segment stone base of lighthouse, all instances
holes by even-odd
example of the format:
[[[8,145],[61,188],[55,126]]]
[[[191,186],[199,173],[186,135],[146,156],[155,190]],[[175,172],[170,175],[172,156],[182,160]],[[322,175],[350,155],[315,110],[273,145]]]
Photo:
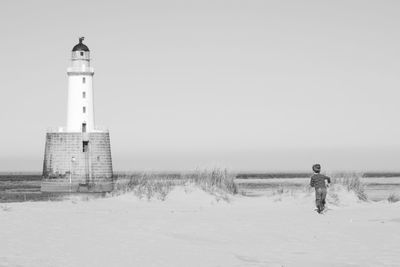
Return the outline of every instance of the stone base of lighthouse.
[[[46,141],[43,171],[43,178],[41,188],[41,192],[108,192],[113,190],[113,175],[109,132],[91,132],[87,133],[73,132],[49,132],[46,136]]]

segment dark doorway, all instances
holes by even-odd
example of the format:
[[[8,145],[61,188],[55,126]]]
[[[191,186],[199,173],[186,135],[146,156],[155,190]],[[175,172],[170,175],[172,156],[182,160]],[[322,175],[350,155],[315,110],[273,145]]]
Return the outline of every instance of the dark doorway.
[[[89,141],[83,141],[83,152],[88,152],[89,148]]]
[[[82,132],[86,132],[86,123],[82,123]]]

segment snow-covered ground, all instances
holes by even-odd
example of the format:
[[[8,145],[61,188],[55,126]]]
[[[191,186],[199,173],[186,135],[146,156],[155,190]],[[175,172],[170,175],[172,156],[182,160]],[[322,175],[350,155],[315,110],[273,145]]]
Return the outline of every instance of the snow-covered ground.
[[[257,197],[233,196],[229,202],[219,200],[199,189],[179,187],[172,191],[165,201],[139,199],[131,193],[109,198],[87,200],[71,199],[60,202],[33,202],[0,204],[0,266],[196,266],[400,266],[400,202],[391,204],[386,202],[361,203],[350,193],[339,193],[339,203],[330,204],[326,214],[320,215],[314,211],[313,195],[305,193]]]

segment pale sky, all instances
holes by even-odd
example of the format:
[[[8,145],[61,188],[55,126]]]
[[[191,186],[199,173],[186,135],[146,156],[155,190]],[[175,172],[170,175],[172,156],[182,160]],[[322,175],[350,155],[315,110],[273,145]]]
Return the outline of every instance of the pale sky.
[[[189,170],[214,166],[245,171],[279,171],[310,170],[311,163],[320,162],[326,170],[400,170],[400,1],[173,1],[114,1],[104,1],[0,1],[0,82],[0,122],[1,128],[0,151],[0,171],[42,171],[46,128],[66,125],[67,83],[66,69],[69,64],[70,50],[83,35],[93,57],[96,124],[110,129],[114,171],[169,170]]]

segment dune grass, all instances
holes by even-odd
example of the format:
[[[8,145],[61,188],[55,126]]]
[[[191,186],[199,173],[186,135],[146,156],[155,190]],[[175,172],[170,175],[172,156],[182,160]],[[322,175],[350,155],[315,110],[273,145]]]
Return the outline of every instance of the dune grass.
[[[345,173],[334,173],[330,175],[331,177],[331,183],[333,187],[342,186],[350,192],[354,192],[358,198],[359,200],[366,201],[368,200],[368,196],[365,192],[365,186],[362,181],[363,173],[347,172]]]
[[[184,176],[187,181],[196,185],[203,189],[205,191],[212,193],[216,191],[221,191],[225,193],[232,194],[238,194],[238,188],[235,182],[235,175],[231,174],[225,169],[215,169],[211,171],[206,170],[204,171],[198,171]]]
[[[226,169],[215,169],[211,170],[198,171],[177,175],[159,174],[153,173],[119,174],[116,179],[114,194],[118,194],[127,192],[131,192],[140,198],[145,198],[149,200],[155,198],[161,200],[165,200],[168,194],[172,191],[174,187],[179,186],[194,185],[209,193],[226,199],[227,194],[228,195],[238,194],[238,188],[234,181],[235,177],[234,175],[229,173]]]
[[[140,198],[146,198],[149,200],[153,198],[164,200],[168,194],[173,188],[175,186],[181,184],[181,181],[173,179],[167,175],[165,176],[160,176],[155,174],[149,173],[143,173],[139,174],[119,174],[117,177],[115,186],[113,194],[119,194],[129,192],[133,193]]]
[[[210,170],[197,171],[186,173],[176,173],[172,174],[158,173],[145,173],[117,174],[115,188],[113,195],[127,192],[131,192],[140,198],[165,200],[170,192],[177,186],[195,186],[217,197],[217,199],[223,199],[228,200],[230,195],[234,195],[239,193],[238,186],[235,182],[235,175],[229,172],[225,169],[214,169]],[[333,173],[327,175],[331,177],[331,184],[328,196],[330,201],[334,203],[340,202],[339,195],[341,190],[346,190],[355,194],[360,201],[367,201],[368,197],[365,191],[365,187],[362,181],[363,173]],[[314,190],[307,183],[301,191],[294,189],[289,189],[282,185],[277,188],[273,195],[277,196],[282,195],[294,195],[298,192],[302,192],[308,195],[312,194]],[[395,201],[397,199],[393,196],[391,200]]]

